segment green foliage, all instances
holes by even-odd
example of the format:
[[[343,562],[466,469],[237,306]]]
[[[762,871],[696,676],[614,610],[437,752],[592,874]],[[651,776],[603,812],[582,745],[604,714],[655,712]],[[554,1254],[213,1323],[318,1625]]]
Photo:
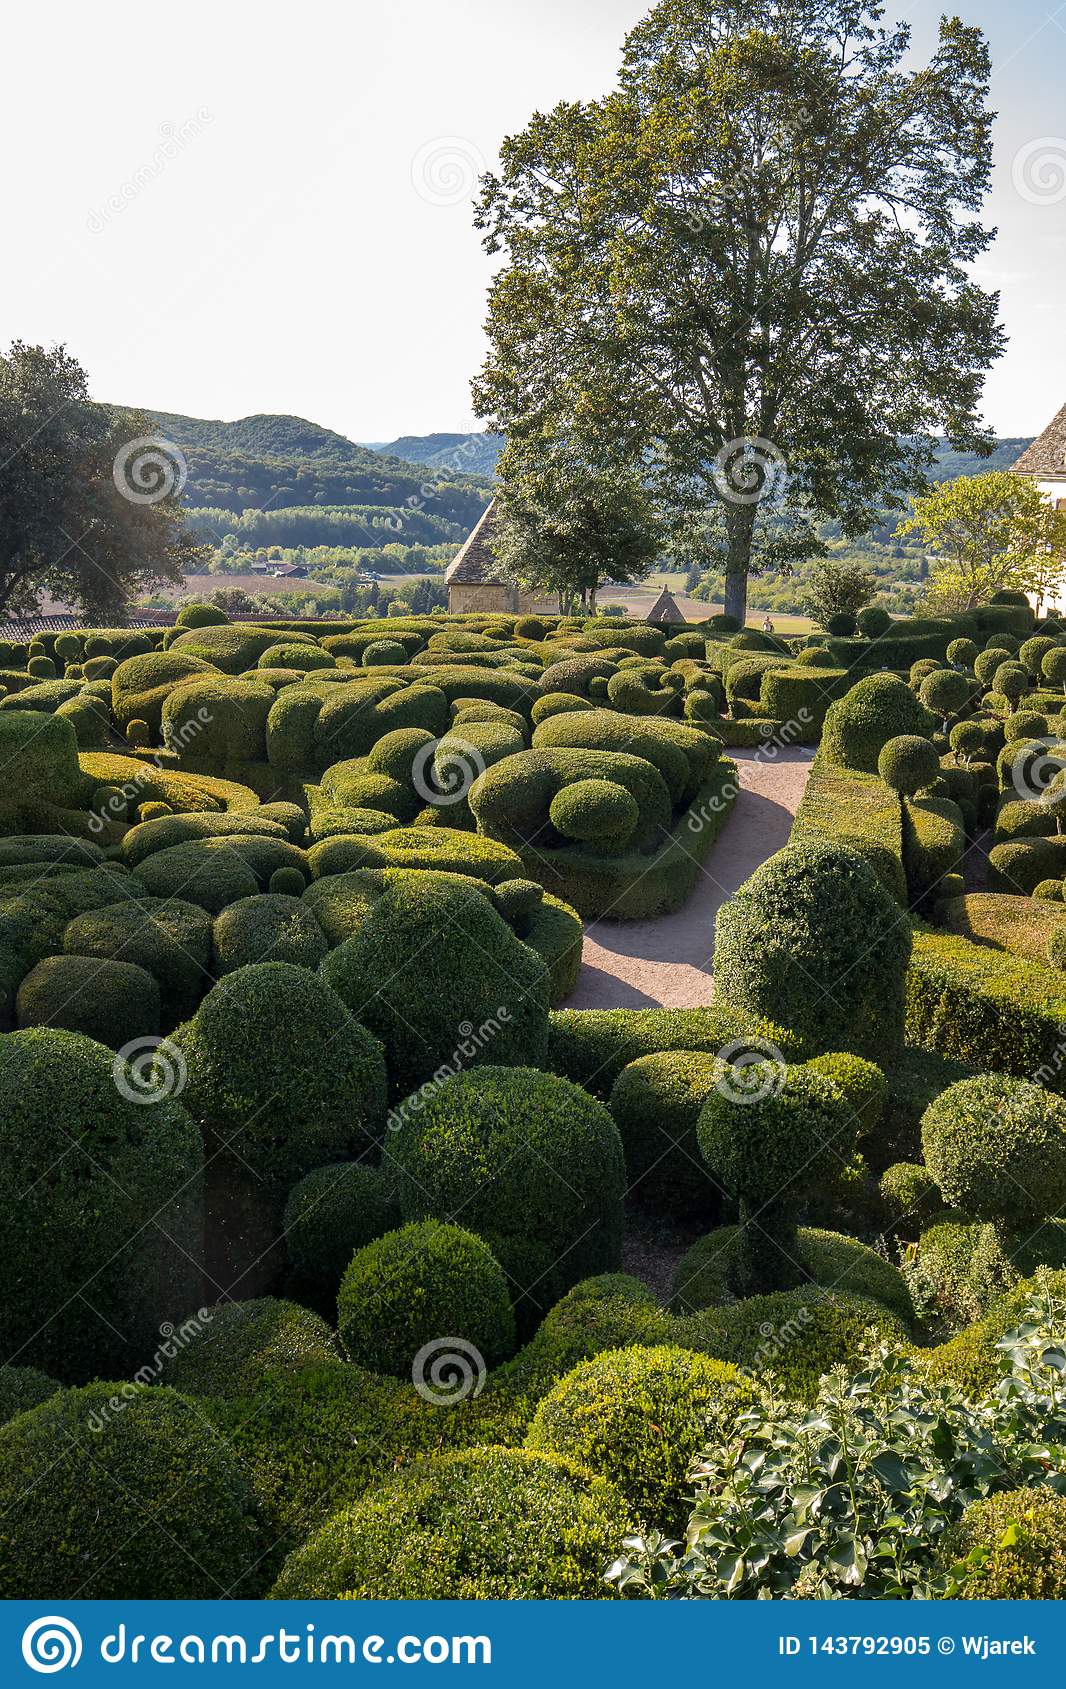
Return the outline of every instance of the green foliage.
[[[921,790],[930,786],[940,775],[940,762],[937,752],[930,739],[911,735],[902,735],[886,742],[879,755],[877,767],[880,778],[901,796],[912,796]]]
[[[475,1449],[416,1464],[395,1476],[350,1511],[339,1513],[289,1558],[271,1594],[277,1599],[603,1599],[603,1567],[614,1542],[632,1528],[632,1514],[613,1487],[560,1460],[526,1450]]]
[[[399,1225],[400,1217],[393,1180],[386,1170],[360,1161],[322,1165],[304,1176],[290,1191],[284,1213],[284,1232],[290,1260],[296,1272],[299,1287],[314,1299],[313,1305],[329,1312],[331,1318],[336,1308],[336,1293],[345,1270],[356,1250]]]
[[[571,1460],[614,1484],[643,1522],[676,1517],[683,1498],[687,1475],[710,1430],[728,1438],[736,1421],[752,1401],[754,1392],[734,1367],[676,1346],[608,1350],[574,1368],[543,1398],[526,1437],[528,1448]]]
[[[367,1243],[355,1253],[342,1278],[338,1294],[338,1326],[348,1359],[373,1371],[411,1379],[414,1366],[419,1379],[431,1377],[425,1350],[459,1350],[454,1365],[467,1362],[475,1375],[505,1359],[515,1348],[515,1322],[506,1277],[487,1245],[467,1230],[431,1219],[410,1224]],[[477,1361],[467,1361],[466,1349],[472,1344]]]
[[[738,1007],[786,1026],[809,1048],[849,1050],[876,1060],[891,1056],[901,1045],[906,971],[911,945],[910,924],[869,865],[851,849],[811,840],[793,844],[769,859],[719,911],[716,924],[714,963],[717,990]]]
[[[19,1027],[50,1026],[82,1034],[117,1049],[133,1040],[157,1034],[160,1026],[160,993],[155,978],[143,968],[129,962],[67,954],[46,957],[33,968],[20,985],[16,1001],[16,1020]]]
[[[816,563],[810,575],[802,597],[803,609],[817,624],[835,636],[852,634],[855,630],[857,615],[869,606],[876,590],[876,580],[868,570],[849,562],[827,559]],[[877,632],[886,632],[884,625],[878,627]],[[864,636],[876,638],[876,634],[864,634]]]
[[[610,1096],[610,1108],[619,1132],[625,1157],[628,1193],[642,1208],[679,1217],[692,1214],[709,1223],[719,1216],[722,1188],[701,1158],[695,1131],[700,1111],[710,1092],[729,1070],[712,1051],[665,1051],[645,1056],[627,1065],[615,1080]]]
[[[25,1365],[0,1365],[0,1425],[37,1406],[47,1400],[61,1388],[58,1382],[36,1368]]]
[[[550,821],[558,833],[581,842],[602,841],[625,844],[635,832],[639,819],[639,806],[629,791],[612,781],[594,778],[575,781],[561,789],[552,800],[549,810]]]
[[[252,963],[277,962],[314,970],[326,955],[328,947],[318,922],[299,896],[271,893],[240,899],[229,905],[216,917],[213,928],[213,970],[217,978]],[[298,869],[283,868],[275,872],[283,875],[298,874]]]
[[[384,1113],[386,1078],[381,1049],[376,1039],[354,1019],[325,981],[303,969],[276,961],[241,967],[210,990],[192,1019],[177,1029],[173,1040],[188,1064],[188,1083],[183,1099],[214,1140],[238,1158],[269,1186],[284,1190],[312,1168],[363,1150],[377,1137]]]
[[[202,1235],[200,1134],[183,1108],[166,1092],[150,1107],[143,1106],[136,1078],[124,1063],[116,1064],[111,1052],[88,1038],[68,1032],[39,1028],[0,1036],[0,1165],[5,1186],[20,1197],[5,1206],[0,1227],[7,1291],[0,1308],[0,1342],[3,1352],[64,1379],[77,1381],[106,1371],[129,1373],[152,1352],[160,1322],[193,1303],[198,1293]],[[79,1294],[91,1282],[91,1307]]]
[[[852,1237],[808,1227],[800,1227],[791,1246],[804,1275],[820,1287],[876,1300],[908,1326],[913,1317],[910,1297],[901,1273],[873,1250]],[[670,1306],[682,1315],[732,1302],[731,1276],[737,1243],[737,1228],[723,1227],[708,1234],[691,1248],[677,1265]]]
[[[1066,1201],[1066,1104],[1039,1085],[997,1074],[982,1074],[949,1087],[929,1105],[922,1122],[922,1147],[926,1164],[948,1203],[975,1216],[1019,1228],[1030,1227],[1043,1215],[1057,1213]]]
[[[224,1303],[200,1311],[180,1327],[161,1356],[162,1381],[189,1396],[233,1399],[254,1395],[269,1375],[279,1371],[294,1372],[338,1357],[332,1330],[315,1314],[291,1302],[267,1298]]]
[[[943,1210],[943,1201],[938,1185],[926,1166],[916,1163],[898,1162],[889,1166],[882,1175],[879,1185],[879,1191],[891,1224],[898,1235],[911,1240],[916,1239],[923,1228]]]
[[[894,676],[877,674],[859,681],[845,697],[832,704],[826,714],[821,754],[826,762],[847,768],[872,773],[876,772],[881,751],[886,743],[899,736],[929,737],[933,721],[906,684]]]
[[[1066,1497],[1047,1489],[1018,1489],[979,1500],[969,1506],[960,1522],[945,1532],[940,1547],[939,1564],[948,1581],[944,1597],[956,1600],[1062,1600],[1066,1592]]]
[[[1053,583],[1066,551],[1066,518],[1045,501],[1035,479],[999,470],[943,483],[916,498],[912,514],[897,530],[903,536],[917,532],[937,555],[931,573],[928,599],[944,609],[965,609],[988,601],[1004,587],[1023,595],[1044,592]]]
[[[619,1266],[625,1165],[617,1131],[605,1106],[568,1081],[523,1067],[475,1066],[410,1099],[392,1118],[397,1128],[389,1150],[399,1175],[399,1205],[407,1220],[461,1216],[465,1224],[488,1243],[510,1277],[521,1330],[578,1280]]]

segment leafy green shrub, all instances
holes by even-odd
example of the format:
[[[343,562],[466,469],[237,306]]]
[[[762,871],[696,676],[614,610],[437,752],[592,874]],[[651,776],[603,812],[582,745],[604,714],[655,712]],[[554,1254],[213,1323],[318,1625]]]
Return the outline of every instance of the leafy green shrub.
[[[979,654],[979,648],[974,640],[967,638],[960,638],[950,642],[947,647],[946,654],[948,662],[960,668],[972,670]]]
[[[872,1249],[853,1238],[814,1228],[800,1227],[792,1247],[800,1267],[809,1280],[827,1290],[836,1290],[878,1301],[908,1325],[913,1317],[909,1292],[901,1273]],[[723,1227],[708,1234],[689,1249],[676,1268],[670,1306],[676,1313],[687,1314],[732,1302],[731,1271],[737,1243],[737,1227]]]
[[[882,747],[891,739],[901,736],[929,736],[933,719],[905,683],[892,675],[876,674],[860,681],[841,699],[832,704],[826,714],[821,753],[828,763],[874,774]]]
[[[814,1400],[822,1377],[837,1366],[849,1366],[870,1340],[898,1344],[906,1342],[907,1328],[900,1319],[872,1298],[808,1283],[789,1290],[753,1296],[731,1304],[709,1308],[674,1321],[670,1341],[736,1366],[746,1376],[756,1380],[772,1373],[773,1388],[793,1400]]]
[[[710,1223],[719,1216],[723,1189],[701,1158],[695,1130],[703,1103],[727,1071],[717,1054],[710,1052],[666,1051],[642,1057],[626,1066],[616,1080],[610,1095],[610,1107],[624,1150],[628,1191],[639,1205],[661,1213],[680,1216],[695,1215]]]
[[[357,1018],[364,1022],[384,1046],[393,1096],[404,1097],[447,1063],[489,1061],[496,1065],[539,1062],[544,1055],[549,986],[544,965],[512,932],[484,895],[473,887],[427,874],[394,881],[372,902],[354,934],[332,951],[323,964],[323,976]],[[475,1045],[469,1056],[455,1054],[467,1042]]]
[[[718,912],[715,933],[714,967],[717,992],[737,1007],[787,1026],[812,1049],[848,1049],[877,1061],[895,1053],[902,1041],[906,974],[911,945],[910,923],[867,862],[847,847],[812,840],[790,845],[766,861]]]
[[[584,842],[601,840],[610,843],[624,843],[633,835],[639,820],[639,808],[634,798],[624,787],[604,779],[584,779],[561,788],[549,806],[549,816],[553,826],[565,837]]]
[[[1057,1212],[1066,1202],[1066,1104],[1038,1085],[999,1074],[982,1074],[949,1087],[929,1105],[922,1122],[922,1145],[925,1162],[949,1205],[1009,1229],[1031,1227],[1039,1217]]]
[[[201,601],[196,601],[183,606],[177,614],[176,625],[182,628],[196,628],[228,624],[229,619],[226,613],[220,607]]]
[[[603,1568],[615,1543],[633,1527],[629,1510],[612,1487],[563,1462],[526,1450],[479,1449],[418,1463],[397,1475],[349,1511],[337,1514],[289,1558],[271,1594],[278,1599],[603,1599]]]
[[[461,1214],[466,1225],[486,1241],[510,1277],[520,1325],[527,1329],[531,1318],[580,1279],[619,1266],[625,1164],[617,1132],[607,1109],[574,1084],[530,1068],[481,1066],[457,1074],[393,1113],[397,1128],[390,1153],[399,1175],[398,1195],[402,1213],[409,1220]]]
[[[145,1108],[131,1070],[100,1044],[70,1032],[39,1028],[0,1036],[0,1169],[5,1187],[20,1197],[4,1206],[0,1234],[8,1291],[0,1308],[0,1350],[69,1382],[109,1371],[130,1372],[153,1351],[160,1321],[198,1296],[202,1232],[200,1134],[184,1109],[166,1093]],[[91,1283],[89,1307],[80,1294]]]
[[[527,1435],[528,1448],[567,1459],[612,1481],[642,1521],[673,1520],[684,1492],[686,1477],[709,1432],[728,1437],[738,1414],[750,1404],[754,1393],[734,1367],[673,1345],[605,1351],[567,1373],[541,1401]]]
[[[543,888],[538,882],[517,878],[501,882],[494,888],[493,899],[496,907],[515,933],[523,939],[527,938],[538,910],[543,906],[544,896]]]
[[[486,1244],[467,1230],[433,1220],[424,1220],[385,1234],[357,1250],[345,1271],[338,1294],[338,1325],[348,1358],[370,1370],[408,1379],[427,1346],[447,1350],[450,1343],[464,1354],[471,1344],[478,1355],[477,1372],[506,1358],[515,1348],[515,1322],[506,1277]]]
[[[141,967],[128,962],[75,955],[54,955],[41,960],[22,981],[16,998],[16,1020],[19,1027],[50,1026],[85,1035],[116,1049],[132,1040],[158,1033],[160,1026],[160,992],[154,977]]]
[[[269,646],[259,657],[257,666],[262,669],[287,669],[305,672],[336,668],[336,661],[332,654],[315,645],[282,643]]]
[[[257,876],[252,867],[232,850],[228,838],[216,840],[208,838],[188,841],[156,852],[140,861],[135,869],[137,878],[149,896],[163,900],[178,898],[197,905],[211,914],[218,914],[229,904],[256,894],[259,888]],[[160,821],[145,823],[157,827]]]
[[[878,756],[877,770],[881,779],[895,791],[904,796],[911,796],[933,784],[940,774],[940,759],[930,739],[916,736],[900,736],[887,742]]]
[[[404,647],[396,641],[385,639],[377,639],[365,646],[362,653],[362,663],[364,667],[378,667],[406,663],[407,657]]]
[[[203,1310],[183,1324],[162,1359],[162,1381],[187,1395],[225,1399],[253,1396],[267,1376],[278,1371],[292,1372],[339,1357],[332,1331],[320,1316],[291,1302],[268,1297],[227,1303]]]
[[[187,1062],[188,1084],[183,1099],[213,1137],[271,1187],[287,1188],[312,1168],[363,1150],[376,1139],[384,1115],[386,1080],[380,1044],[350,1013],[325,981],[302,968],[271,961],[239,968],[209,991],[192,1019],[176,1030],[173,1041]]]
[[[888,1167],[880,1178],[879,1191],[893,1229],[898,1235],[911,1240],[916,1239],[923,1227],[936,1218],[942,1211],[944,1206],[939,1187],[927,1168],[919,1163],[897,1162]]]
[[[1066,1498],[1051,1490],[1038,1488],[1009,1491],[974,1502],[959,1522],[944,1533],[939,1555],[940,1569],[947,1578],[946,1597],[957,1600],[1062,1600],[1066,1594]]]
[[[946,718],[964,710],[972,695],[973,685],[967,676],[953,669],[941,669],[927,676],[922,682],[919,693],[920,702],[935,715]]]
[[[0,1365],[0,1425],[47,1400],[61,1388],[60,1383],[34,1367],[15,1365]]]
[[[280,867],[271,874],[268,884],[268,889],[271,895],[296,899],[301,897],[306,884],[305,878],[298,867]]]
[[[327,953],[328,946],[317,921],[298,896],[264,894],[241,899],[224,909],[215,919],[213,930],[214,971],[218,978],[250,963],[279,962],[315,970]],[[296,874],[298,870],[281,868],[281,874]]]
[[[888,1083],[882,1069],[872,1062],[847,1052],[829,1052],[813,1058],[806,1064],[806,1068],[830,1080],[840,1091],[855,1120],[859,1144],[876,1137],[882,1120],[888,1093]]]
[[[138,903],[125,901],[89,911],[71,921],[63,934],[63,947],[69,956],[107,959],[135,966],[150,973],[158,987],[161,1024],[168,1028],[192,1012],[210,980],[211,921],[204,909],[176,898],[164,901],[147,898]]]
[[[258,1594],[269,1571],[262,1559],[269,1546],[241,1465],[195,1407],[173,1390],[118,1383],[98,1383],[60,1393],[0,1429],[0,1506],[5,1524],[0,1539],[0,1581],[8,1597],[39,1601],[47,1599],[194,1599],[209,1594]]]
[[[289,1193],[284,1213],[284,1230],[290,1260],[296,1272],[298,1286],[314,1299],[313,1306],[334,1314],[338,1285],[355,1251],[401,1224],[393,1179],[385,1169],[364,1163],[346,1161],[316,1168],[302,1178]]]
[[[889,631],[892,624],[892,618],[889,612],[882,606],[876,604],[867,606],[858,611],[855,619],[858,633],[865,639],[877,639]]]
[[[162,708],[171,690],[192,680],[217,675],[217,671],[211,663],[189,654],[167,651],[129,657],[116,666],[111,676],[112,709],[116,723],[127,731],[134,720],[144,721],[152,738],[160,734]]]
[[[564,1010],[550,1014],[546,1065],[549,1070],[575,1082],[594,1095],[607,1101],[622,1070],[643,1056],[670,1051],[705,1051],[716,1055],[728,1044],[760,1047],[760,1041],[768,1041],[788,1055],[798,1053],[788,1030],[744,1012],[722,1000],[703,1007],[686,1009],[588,1010]]]
[[[591,701],[577,694],[564,691],[558,691],[545,694],[537,698],[532,705],[531,716],[534,726],[554,715],[593,708]]]

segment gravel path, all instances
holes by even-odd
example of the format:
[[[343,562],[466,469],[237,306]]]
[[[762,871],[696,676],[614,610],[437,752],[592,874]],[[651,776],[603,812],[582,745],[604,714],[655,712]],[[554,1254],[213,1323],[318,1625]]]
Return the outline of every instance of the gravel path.
[[[585,928],[582,969],[576,989],[565,1006],[580,1009],[696,1006],[710,1002],[712,987],[710,968],[716,911],[766,858],[786,844],[793,817],[806,786],[813,750],[799,747],[779,750],[772,759],[763,751],[728,748],[726,754],[738,763],[741,790],[721,835],[709,851],[699,884],[681,911],[650,921],[594,921]]]

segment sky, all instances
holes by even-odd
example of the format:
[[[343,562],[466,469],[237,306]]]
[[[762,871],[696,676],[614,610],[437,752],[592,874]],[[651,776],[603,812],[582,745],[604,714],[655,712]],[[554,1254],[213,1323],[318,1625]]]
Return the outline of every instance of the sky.
[[[309,0],[187,0],[176,12],[140,11],[105,0],[53,0],[48,6],[14,8],[5,16],[5,87],[0,122],[6,250],[0,268],[0,341],[64,342],[89,372],[93,395],[116,402],[221,419],[263,412],[296,413],[361,441],[475,427],[468,386],[484,355],[485,294],[492,270],[470,216],[476,175],[494,164],[501,139],[559,100],[597,97],[612,85],[623,37],[648,6],[620,0]],[[985,417],[1001,436],[1037,433],[1066,400],[1066,0],[959,0],[891,5],[888,16],[912,22],[916,54],[932,46],[942,8],[984,27],[992,45],[997,167],[987,215],[1001,232],[977,270],[984,284],[1000,288],[1010,347],[986,382]]]

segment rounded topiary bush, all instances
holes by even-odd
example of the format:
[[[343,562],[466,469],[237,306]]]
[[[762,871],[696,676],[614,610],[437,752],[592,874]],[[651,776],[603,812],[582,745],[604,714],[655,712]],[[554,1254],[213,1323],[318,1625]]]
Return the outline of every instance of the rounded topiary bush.
[[[16,1021],[20,1027],[49,1026],[83,1034],[116,1049],[135,1039],[160,1032],[160,992],[155,978],[141,967],[127,962],[75,955],[54,955],[39,962],[22,981],[16,997]]]
[[[446,1356],[453,1345],[456,1365],[469,1364],[472,1376],[483,1380],[483,1372],[514,1352],[515,1322],[506,1276],[484,1241],[458,1226],[428,1220],[410,1224],[378,1238],[356,1252],[342,1278],[338,1295],[338,1327],[349,1359],[371,1370],[409,1379],[417,1362],[417,1382],[426,1384],[433,1358],[425,1355],[426,1345]]]
[[[490,1062],[495,1065],[541,1062],[546,1048],[549,983],[544,962],[518,939],[481,891],[452,877],[426,872],[390,883],[371,906],[353,936],[333,950],[323,964],[323,976],[357,1018],[371,1030],[384,1046],[393,1096],[405,1097],[445,1064]]]
[[[355,1251],[401,1224],[393,1177],[385,1169],[357,1161],[316,1167],[292,1188],[285,1207],[284,1228],[289,1257],[301,1286],[315,1298],[315,1305],[335,1313],[337,1287]]]
[[[1066,1598],[1066,1499],[1049,1488],[1039,1487],[1004,1492],[973,1502],[958,1523],[946,1529],[938,1549],[939,1570],[950,1580],[946,1595],[956,1600],[1039,1600],[1060,1601]]]
[[[537,882],[517,878],[501,882],[493,888],[493,899],[497,908],[517,936],[525,938],[532,928],[534,918],[543,906],[544,894],[543,887]]]
[[[717,994],[724,1000],[788,1028],[810,1049],[850,1050],[876,1061],[895,1054],[902,1042],[906,971],[911,949],[911,927],[906,915],[865,860],[843,845],[805,842],[790,845],[767,860],[718,912],[715,933],[714,970]]]
[[[1041,1216],[1057,1213],[1066,1203],[1066,1102],[1036,1084],[1001,1074],[981,1074],[949,1086],[925,1109],[921,1129],[924,1160],[948,1204],[978,1218],[1012,1227],[1030,1226]]]
[[[1062,686],[1066,693],[1066,645],[1057,644],[1043,656],[1041,667],[1042,676],[1051,686]]]
[[[158,986],[160,1023],[167,1029],[193,1012],[205,989],[211,984],[210,970],[212,925],[210,916],[197,905],[175,898],[163,901],[146,898],[138,902],[127,901],[105,905],[75,917],[64,930],[63,945],[69,956],[104,958],[135,966],[151,975]]]
[[[281,867],[274,870],[269,879],[268,886],[270,894],[291,898],[300,898],[306,886],[306,879],[298,867]]]
[[[1064,884],[1062,880],[1049,878],[1038,882],[1031,895],[1039,900],[1045,901],[1062,902],[1064,897]],[[1048,941],[1050,955],[1050,945],[1056,933],[1052,933]]]
[[[954,724],[949,733],[949,743],[956,756],[966,762],[984,757],[987,753],[989,736],[987,724],[977,720],[968,720]]]
[[[289,1557],[271,1594],[278,1599],[502,1600],[521,1599],[610,1599],[617,1591],[603,1580],[605,1567],[636,1523],[617,1490],[566,1463],[526,1449],[472,1449],[410,1466],[347,1511],[338,1513]]]
[[[903,735],[888,741],[879,754],[877,767],[880,778],[895,791],[905,796],[912,796],[933,783],[940,775],[940,761],[936,750],[930,739],[911,735]]]
[[[375,1140],[383,1122],[387,1079],[380,1046],[370,1032],[351,1017],[341,1000],[318,975],[288,964],[269,962],[239,968],[210,990],[192,1019],[176,1030],[173,1041],[187,1064],[188,1082],[183,1099],[213,1137],[269,1186],[287,1188],[311,1168],[364,1150]]]
[[[270,647],[259,656],[257,666],[264,670],[277,669],[309,672],[336,668],[335,657],[317,645],[280,643]]]
[[[541,1401],[526,1437],[529,1448],[569,1459],[613,1483],[644,1523],[677,1524],[689,1512],[687,1476],[700,1452],[719,1436],[727,1437],[737,1414],[752,1401],[754,1393],[735,1367],[673,1345],[605,1351],[567,1373]]]
[[[899,1162],[889,1166],[882,1175],[879,1185],[879,1192],[893,1229],[900,1235],[909,1239],[916,1239],[924,1226],[934,1220],[943,1209],[943,1198],[935,1180],[924,1164]]]
[[[892,616],[883,606],[869,605],[860,610],[856,617],[857,632],[865,639],[876,639],[887,633],[892,625]]]
[[[34,1600],[180,1600],[238,1594],[256,1596],[268,1578],[270,1540],[262,1528],[251,1488],[240,1463],[197,1408],[172,1389],[100,1382],[81,1389],[62,1391],[0,1431],[0,1584],[7,1598]]]
[[[268,1297],[202,1308],[176,1330],[162,1358],[162,1381],[187,1395],[226,1399],[253,1397],[267,1376],[277,1372],[292,1372],[339,1358],[331,1328],[315,1313],[292,1302]]]
[[[877,1301],[908,1326],[914,1316],[909,1293],[901,1272],[870,1247],[849,1236],[812,1227],[800,1227],[791,1246],[806,1279],[824,1289],[835,1290]],[[702,1238],[683,1256],[675,1272],[670,1305],[673,1311],[682,1315],[735,1302],[731,1282],[738,1237],[737,1227],[722,1227]]]
[[[942,717],[953,715],[964,709],[971,697],[973,689],[969,677],[952,669],[941,669],[925,678],[921,684],[919,696],[922,704],[935,714]]]
[[[132,1373],[156,1349],[159,1324],[200,1296],[202,1136],[184,1108],[163,1088],[149,1106],[129,1065],[98,1043],[75,1033],[39,1028],[0,1036],[0,1180],[13,1197],[0,1212],[0,1256],[4,1263],[6,1291],[0,1303],[0,1352],[71,1382],[101,1373]]]
[[[963,637],[953,640],[947,645],[946,654],[948,662],[962,669],[972,670],[979,654],[979,646],[971,639]]]
[[[269,893],[238,900],[216,916],[213,929],[214,970],[218,978],[251,963],[278,962],[315,970],[329,950],[318,921],[300,898]],[[299,873],[294,869],[282,869],[280,873]]]
[[[176,626],[183,628],[195,628],[228,624],[229,619],[225,611],[215,605],[200,601],[196,601],[183,606],[179,611],[176,618]]]
[[[625,788],[610,780],[593,778],[574,781],[562,788],[551,801],[549,815],[552,824],[564,837],[583,842],[601,840],[607,843],[621,843],[630,838],[636,829],[639,819],[639,810],[636,800]]]
[[[715,1054],[701,1051],[667,1051],[642,1057],[626,1066],[613,1085],[609,1105],[623,1145],[629,1196],[641,1207],[672,1216],[697,1216],[712,1224],[720,1212],[723,1188],[701,1157],[695,1129],[702,1105],[727,1071]]]
[[[47,1400],[62,1387],[55,1379],[33,1367],[17,1365],[0,1365],[0,1425]]]
[[[992,686],[994,691],[1008,700],[1012,709],[1018,701],[1030,688],[1030,676],[1022,663],[1008,661],[1000,664],[996,669],[992,678]]]
[[[826,713],[821,748],[824,761],[864,772],[875,773],[881,749],[890,739],[904,735],[929,736],[934,721],[905,682],[891,675],[877,674],[860,681],[842,698],[832,703]]]
[[[368,667],[405,664],[407,658],[406,651],[399,642],[386,639],[377,639],[364,647],[361,660],[363,666]]]
[[[619,1267],[625,1166],[617,1132],[608,1110],[580,1087],[564,1079],[532,1069],[481,1066],[448,1078],[419,1103],[417,1097],[393,1113],[396,1132],[389,1151],[399,1175],[398,1197],[406,1219],[462,1217],[464,1223],[487,1242],[511,1279],[511,1293],[523,1329],[577,1280]]]
[[[841,611],[833,614],[828,618],[825,624],[825,631],[833,638],[845,638],[853,636],[856,631],[857,624],[855,616],[848,612]]]

